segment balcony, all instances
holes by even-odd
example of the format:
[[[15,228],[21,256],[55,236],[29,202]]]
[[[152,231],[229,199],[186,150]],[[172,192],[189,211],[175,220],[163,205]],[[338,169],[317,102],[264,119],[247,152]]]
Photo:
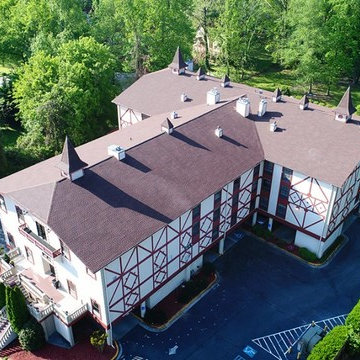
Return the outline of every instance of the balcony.
[[[61,255],[61,249],[56,249],[54,248],[43,239],[39,236],[30,230],[26,225],[27,224],[24,224],[19,227],[19,232],[24,236],[31,242],[34,244],[43,252],[48,256],[52,258],[56,258],[57,256]]]

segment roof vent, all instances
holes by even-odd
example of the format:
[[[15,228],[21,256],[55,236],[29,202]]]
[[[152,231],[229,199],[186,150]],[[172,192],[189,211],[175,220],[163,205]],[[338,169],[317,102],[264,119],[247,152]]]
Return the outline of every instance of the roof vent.
[[[112,145],[108,146],[108,155],[113,156],[119,161],[124,159],[126,154],[125,153],[125,149],[117,145]]]
[[[249,99],[245,96],[239,98],[236,103],[236,110],[240,115],[244,117],[248,117],[250,112],[250,103]]]
[[[177,119],[178,118],[178,114],[174,111],[170,113],[170,116],[171,120]]]
[[[229,79],[228,75],[224,75],[223,79],[222,77],[221,85],[222,87],[226,87],[230,86],[230,77]]]
[[[216,130],[215,128],[215,135],[219,138],[221,138],[223,135],[223,130],[220,126],[217,126]]]
[[[196,74],[196,78],[197,80],[201,80],[205,79],[205,72],[202,67],[199,67],[199,68]]]
[[[342,122],[346,122],[352,118],[352,114],[356,112],[356,110],[352,102],[351,92],[350,85],[344,94],[337,107],[335,110],[335,119]]]
[[[164,122],[161,125],[161,130],[162,132],[166,132],[167,134],[171,134],[173,132],[174,126],[171,121],[167,118],[166,118]]]
[[[272,123],[270,123],[270,130],[271,132],[275,132],[277,128],[277,122],[275,121]]]
[[[171,64],[169,64],[169,66],[174,74],[180,75],[185,73],[185,69],[187,66],[183,59],[180,48],[178,47],[176,51],[173,59]]]
[[[282,95],[282,93],[280,89],[278,87],[274,92],[272,96],[272,100],[273,102],[277,102],[281,101]]]
[[[181,102],[186,102],[188,98],[186,94],[184,93],[182,93],[181,96]]]
[[[220,101],[220,92],[216,89],[218,88],[213,88],[207,92],[207,105],[214,105]]]
[[[267,110],[267,103],[266,99],[261,99],[259,103],[258,116],[260,117],[264,116]]]
[[[309,100],[307,96],[308,95],[304,95],[300,101],[299,106],[301,110],[304,110],[308,108],[309,104]]]

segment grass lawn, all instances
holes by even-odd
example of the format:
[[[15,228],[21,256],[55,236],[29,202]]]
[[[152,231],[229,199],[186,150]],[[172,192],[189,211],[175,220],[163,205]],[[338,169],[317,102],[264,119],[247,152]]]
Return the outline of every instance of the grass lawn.
[[[0,128],[2,136],[2,141],[5,149],[6,148],[10,148],[15,146],[16,144],[17,138],[21,135],[20,131],[14,129],[8,126],[7,126],[0,127]]]
[[[283,70],[277,65],[273,63],[269,57],[264,57],[259,60],[258,68],[257,71],[247,71],[243,79],[234,72],[230,74],[230,78],[235,81],[243,83],[264,90],[273,91],[278,87],[283,90],[287,89],[290,91],[290,95],[300,99],[308,90],[308,86],[305,86],[299,82],[295,73],[291,70]],[[344,82],[331,87],[329,96],[326,95],[326,86],[318,84],[313,85],[313,92],[314,96],[310,101],[321,105],[331,107],[336,107],[349,84]],[[360,115],[360,85],[352,86],[352,93],[353,103],[357,110],[357,115]],[[216,76],[221,77],[226,73],[226,68],[214,65],[211,74]]]

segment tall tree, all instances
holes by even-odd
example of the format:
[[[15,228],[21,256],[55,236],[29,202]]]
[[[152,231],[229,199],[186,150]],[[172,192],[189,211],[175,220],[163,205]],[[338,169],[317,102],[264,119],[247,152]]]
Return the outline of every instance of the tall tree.
[[[25,323],[26,323],[30,316],[29,311],[28,311],[25,298],[21,291],[18,287],[10,288],[12,287],[6,287],[5,292],[6,290],[6,306],[7,316],[11,325],[12,329],[18,334],[23,327]]]
[[[29,59],[29,63],[25,65],[19,75],[19,79],[14,86],[14,92],[22,121],[26,134],[20,139],[20,143],[26,148],[43,148],[57,152],[61,150],[61,146],[65,133],[71,137],[75,144],[79,144],[104,134],[115,121],[115,115],[112,108],[108,105],[117,91],[113,85],[114,73],[114,58],[107,47],[98,43],[92,38],[81,38],[65,43],[60,47],[57,55],[53,56],[39,52]]]
[[[0,178],[6,175],[7,173],[7,162],[4,151],[2,140],[2,136],[1,129],[0,130]],[[0,291],[0,295],[1,297],[1,293]]]

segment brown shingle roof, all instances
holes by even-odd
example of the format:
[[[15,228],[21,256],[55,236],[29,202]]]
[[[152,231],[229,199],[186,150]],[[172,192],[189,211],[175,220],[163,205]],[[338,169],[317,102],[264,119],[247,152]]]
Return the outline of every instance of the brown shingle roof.
[[[345,114],[348,116],[349,116],[356,112],[356,108],[354,107],[352,102],[351,91],[350,86],[349,86],[339,103],[335,111],[341,114]]]

